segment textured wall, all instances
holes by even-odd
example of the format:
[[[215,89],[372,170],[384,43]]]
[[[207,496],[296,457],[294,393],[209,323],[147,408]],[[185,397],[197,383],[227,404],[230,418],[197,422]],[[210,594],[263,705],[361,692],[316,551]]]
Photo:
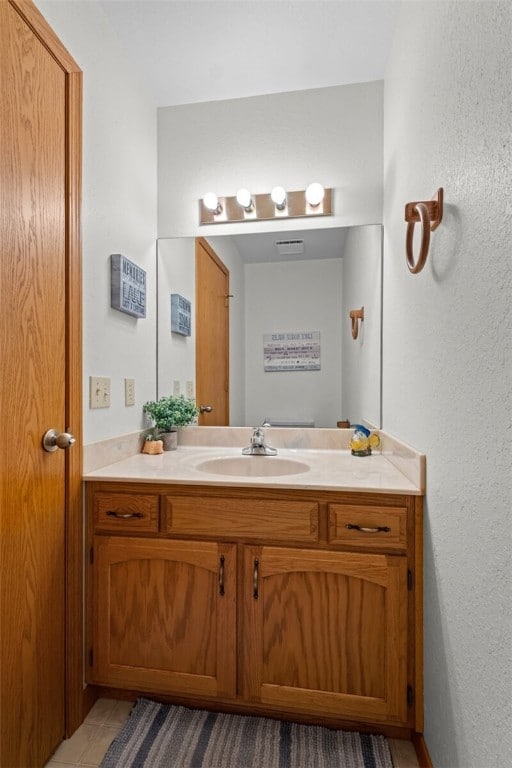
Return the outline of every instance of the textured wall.
[[[156,354],[155,350],[156,180],[156,110],[137,80],[100,6],[96,1],[56,2],[49,0],[37,0],[37,6],[84,72],[83,127],[83,296],[84,350],[83,355],[84,439],[86,443],[137,430],[144,424],[141,405],[155,396]],[[147,271],[147,319],[136,319],[110,308],[110,272],[109,257],[111,253],[121,253]],[[89,410],[89,378],[92,374],[111,377],[111,407],[107,409]],[[136,379],[136,406],[124,406],[124,377]]]
[[[427,454],[427,490],[425,533],[425,690],[426,740],[436,768],[496,768],[512,764],[511,735],[511,449],[510,341],[511,319],[511,64],[511,7],[509,3],[404,2],[385,81],[384,216],[384,428]],[[404,255],[404,205],[408,200],[429,199],[438,186],[444,186],[446,202],[444,222],[432,236],[430,258],[424,270],[417,277],[408,273]]]

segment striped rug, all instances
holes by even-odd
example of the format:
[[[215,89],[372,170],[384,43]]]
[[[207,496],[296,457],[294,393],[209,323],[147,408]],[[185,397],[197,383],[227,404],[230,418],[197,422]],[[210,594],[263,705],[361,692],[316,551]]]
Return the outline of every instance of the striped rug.
[[[386,737],[353,732],[332,730],[324,727],[302,725],[259,717],[216,713],[157,703],[146,699],[139,699],[133,709],[127,723],[111,745],[99,768],[394,768]]]

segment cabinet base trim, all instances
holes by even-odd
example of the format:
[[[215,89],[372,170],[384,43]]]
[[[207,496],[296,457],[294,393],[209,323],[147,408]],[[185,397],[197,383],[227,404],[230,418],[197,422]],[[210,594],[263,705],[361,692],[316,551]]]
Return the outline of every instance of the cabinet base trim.
[[[123,689],[94,685],[98,698],[108,698],[135,701],[142,696],[158,702],[174,704],[192,708],[203,709],[214,712],[225,712],[230,714],[255,715],[305,724],[320,725],[335,729],[380,734],[390,738],[412,740],[414,732],[412,728],[390,725],[367,721],[351,719],[347,717],[319,714],[304,713],[285,708],[259,704],[254,702],[249,703],[239,700],[212,700],[194,696],[167,695],[153,691],[148,691],[129,689]],[[433,768],[426,764],[424,768]]]
[[[412,736],[412,742],[416,752],[420,768],[434,768],[424,737],[423,733],[414,732]]]

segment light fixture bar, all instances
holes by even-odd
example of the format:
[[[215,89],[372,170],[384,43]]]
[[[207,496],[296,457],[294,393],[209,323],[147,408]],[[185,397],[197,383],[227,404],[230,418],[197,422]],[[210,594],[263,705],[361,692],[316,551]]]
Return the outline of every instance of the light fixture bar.
[[[218,197],[220,211],[217,215],[205,206],[203,198],[199,202],[199,220],[201,225],[214,224],[222,224],[235,222],[273,220],[304,217],[328,216],[332,214],[333,189],[326,189],[323,198],[318,205],[312,206],[306,201],[305,190],[287,192],[286,205],[281,211],[273,201],[270,194],[252,194],[253,207],[249,211],[245,211],[238,201],[236,196],[226,197]]]

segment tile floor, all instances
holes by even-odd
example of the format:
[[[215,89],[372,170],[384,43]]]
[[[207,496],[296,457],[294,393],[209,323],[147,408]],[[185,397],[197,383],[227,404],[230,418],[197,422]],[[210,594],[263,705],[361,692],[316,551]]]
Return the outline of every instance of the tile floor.
[[[99,699],[95,704],[82,724],[70,739],[63,741],[44,768],[98,768],[109,746],[124,724],[133,705],[133,702],[129,702],[105,699]]]
[[[110,744],[122,727],[134,703],[129,702],[105,699],[99,699],[95,704],[84,722],[71,738],[63,742],[44,768],[98,768]],[[396,740],[390,740],[390,746],[395,768],[419,768],[413,746],[408,742]]]

